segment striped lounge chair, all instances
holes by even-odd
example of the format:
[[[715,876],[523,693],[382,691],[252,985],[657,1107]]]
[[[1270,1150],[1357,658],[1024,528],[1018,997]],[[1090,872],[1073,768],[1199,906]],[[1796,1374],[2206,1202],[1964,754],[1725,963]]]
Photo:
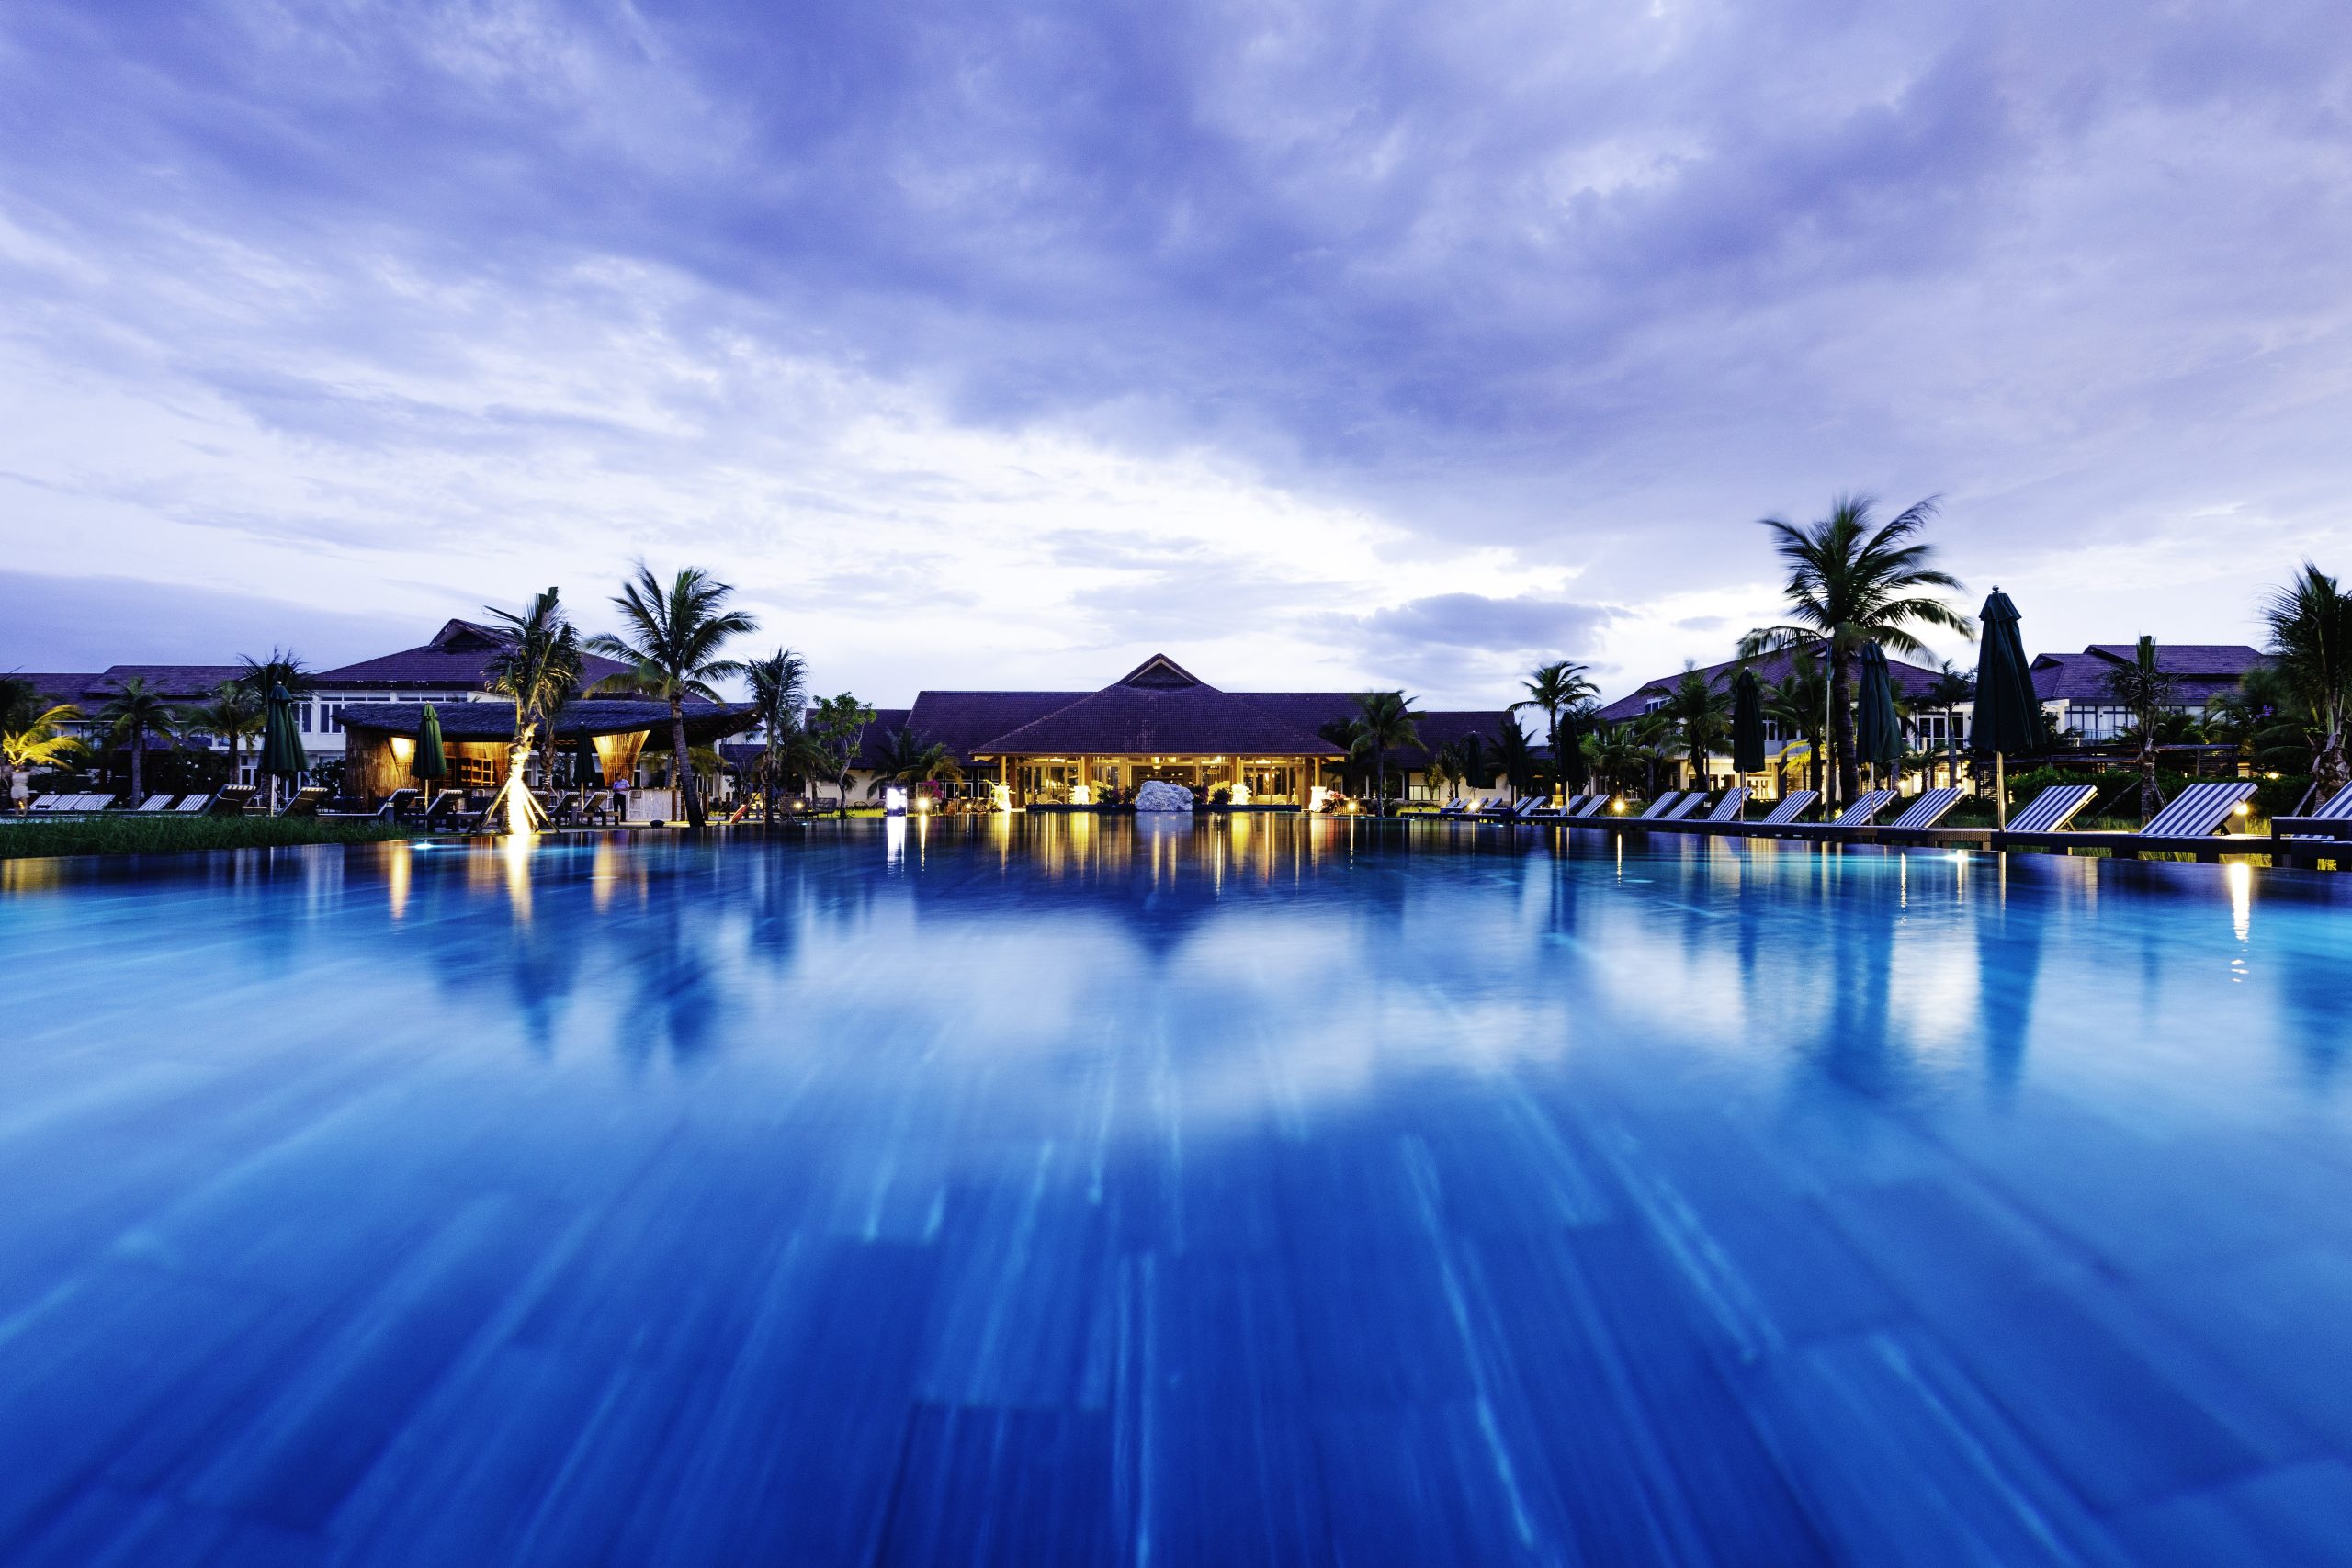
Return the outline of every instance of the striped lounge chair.
[[[2308,816],[2294,816],[2273,818],[2272,829],[2273,837],[2323,840],[2340,841],[2352,837],[2352,785],[2347,785]]]
[[[2060,831],[2097,796],[2096,786],[2085,784],[2057,784],[2045,787],[2035,798],[2008,820],[2007,830],[2012,833],[2047,833]]]

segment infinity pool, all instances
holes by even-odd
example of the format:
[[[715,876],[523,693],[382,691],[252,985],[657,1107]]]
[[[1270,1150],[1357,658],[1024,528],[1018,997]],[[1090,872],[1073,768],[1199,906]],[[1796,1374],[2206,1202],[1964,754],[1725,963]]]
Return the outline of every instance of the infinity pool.
[[[2203,866],[1973,856],[1269,818],[1196,827],[1070,820],[822,827],[794,841],[393,845],[153,862],[0,863],[0,1562],[175,1564],[2290,1563],[2352,1558],[2352,905],[2335,878]]]

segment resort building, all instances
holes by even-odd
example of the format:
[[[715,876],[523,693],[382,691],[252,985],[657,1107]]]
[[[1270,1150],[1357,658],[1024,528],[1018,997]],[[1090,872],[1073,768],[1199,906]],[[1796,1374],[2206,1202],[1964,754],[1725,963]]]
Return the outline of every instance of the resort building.
[[[648,741],[666,749],[671,721],[667,702],[591,697],[569,704],[537,736],[537,755],[554,775],[576,779],[580,744],[584,736],[597,759],[596,778],[582,781],[594,787],[634,776]],[[424,703],[346,703],[330,715],[344,743],[343,795],[372,807],[396,789],[417,785],[412,769],[424,727]],[[460,701],[435,706],[448,771],[441,785],[487,795],[505,780],[514,732],[513,706],[504,701]],[[757,719],[748,705],[686,704],[688,746],[707,746],[752,728]],[[672,807],[668,790],[642,790],[630,799],[633,816],[667,817]]]
[[[925,744],[942,744],[966,773],[965,794],[983,794],[1003,785],[1018,807],[1087,804],[1105,788],[1126,792],[1151,779],[1179,784],[1204,796],[1224,788],[1234,800],[1262,806],[1305,806],[1317,786],[1337,787],[1345,750],[1317,731],[1355,716],[1355,694],[1344,692],[1232,692],[1211,686],[1165,655],[1157,653],[1111,684],[1097,691],[1024,692],[923,691],[910,708],[880,710],[863,738],[854,794],[869,787],[891,737],[903,728]],[[1506,721],[1501,710],[1421,713],[1416,721],[1422,746],[1396,750],[1386,758],[1388,778],[1409,797],[1427,796],[1429,751],[1472,730],[1489,736]]]
[[[2032,660],[2030,673],[2054,734],[2068,734],[2084,744],[2109,743],[2137,725],[2135,715],[2114,701],[2108,682],[2116,671],[2132,667],[2137,660],[2136,644],[2091,645],[2078,654],[2042,654]],[[2242,645],[2156,645],[2156,667],[2174,681],[2176,711],[2201,720],[2215,700],[2236,690],[2249,673],[2268,664],[2267,657],[2253,647]]]
[[[331,761],[345,754],[346,745],[337,711],[354,704],[421,705],[503,701],[486,691],[488,669],[502,644],[498,629],[461,619],[450,619],[424,645],[314,673],[308,690],[298,697],[298,716],[305,749],[314,762]],[[582,686],[588,688],[625,669],[618,662],[591,655],[583,658]]]
[[[1672,770],[1677,788],[1747,787],[1762,799],[1777,798],[1784,776],[1812,762],[1812,748],[1803,734],[1773,716],[1768,705],[1764,726],[1767,769],[1760,773],[1739,775],[1734,770],[1727,720],[1720,751],[1710,751],[1706,779],[1691,780],[1687,760],[1677,761]],[[1957,727],[1964,748],[1970,703],[1959,703],[1950,709],[1928,706],[1928,698],[1942,672],[1890,658],[1888,663],[1899,703],[1911,708],[1905,720],[1915,749],[1941,753],[1949,727]],[[1742,667],[1752,670],[1766,691],[1795,673],[1794,654],[1783,651],[1759,657],[1747,665],[1733,660],[1696,669],[1713,689],[1727,694]],[[1601,723],[1621,724],[1638,720],[1662,708],[1687,671],[1679,671],[1645,684],[1598,710],[1595,717]]]

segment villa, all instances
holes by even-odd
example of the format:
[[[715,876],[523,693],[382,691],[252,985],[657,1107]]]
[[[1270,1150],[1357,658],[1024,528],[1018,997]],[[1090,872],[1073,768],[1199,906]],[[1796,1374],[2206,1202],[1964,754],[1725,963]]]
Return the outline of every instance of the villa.
[[[1006,787],[1018,806],[1084,803],[1103,788],[1129,790],[1151,779],[1181,784],[1200,794],[1239,786],[1252,805],[1302,806],[1346,753],[1317,730],[1355,716],[1355,694],[1345,692],[1232,692],[1211,686],[1164,654],[1156,654],[1107,686],[1096,691],[1023,692],[922,691],[910,708],[880,710],[865,733],[854,791],[869,784],[889,738],[903,728],[926,743],[943,744],[966,773],[969,792]],[[1506,720],[1504,710],[1430,711],[1416,719],[1422,747],[1396,749],[1385,760],[1390,778],[1411,795],[1426,794],[1429,750],[1472,732],[1490,737]]]
[[[2078,654],[2041,654],[2033,660],[2030,671],[2054,733],[2071,733],[2086,744],[2108,743],[2136,726],[2136,716],[2113,702],[2107,682],[2116,671],[2132,666],[2138,654],[2134,644],[2094,644]],[[2175,710],[2202,719],[2215,700],[2237,689],[2246,676],[2270,661],[2259,649],[2245,645],[2173,645],[2157,643],[2156,667],[2174,681]]]

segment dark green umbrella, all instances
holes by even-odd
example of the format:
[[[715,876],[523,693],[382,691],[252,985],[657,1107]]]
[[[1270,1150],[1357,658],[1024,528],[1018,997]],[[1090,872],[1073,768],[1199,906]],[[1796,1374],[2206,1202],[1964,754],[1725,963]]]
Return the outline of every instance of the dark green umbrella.
[[[1904,750],[1901,720],[1894,704],[1891,673],[1883,648],[1875,640],[1864,643],[1860,655],[1860,678],[1857,703],[1857,744],[1861,759],[1882,767],[1893,767],[1900,761]]]
[[[1733,683],[1733,756],[1735,771],[1742,775],[1761,773],[1765,766],[1765,739],[1760,685],[1753,671],[1742,670]]]
[[[2032,682],[2018,627],[2019,616],[2014,604],[1996,586],[1981,610],[1982,634],[1971,740],[1972,751],[1980,756],[1989,752],[1995,757],[1996,823],[2006,829],[2006,755],[2041,751],[2045,745],[2043,716]]]
[[[307,759],[300,740],[292,697],[282,682],[274,684],[267,702],[263,744],[257,764],[258,771],[275,780],[281,778],[290,781],[307,770]],[[276,808],[276,789],[273,782],[271,808]]]
[[[602,784],[603,766],[594,746],[593,738],[583,727],[578,734],[575,763],[576,785],[583,789]]]
[[[440,725],[435,706],[428,702],[424,707],[417,746],[411,770],[413,776],[424,783],[425,804],[429,809],[435,782],[447,776],[448,770]]]

